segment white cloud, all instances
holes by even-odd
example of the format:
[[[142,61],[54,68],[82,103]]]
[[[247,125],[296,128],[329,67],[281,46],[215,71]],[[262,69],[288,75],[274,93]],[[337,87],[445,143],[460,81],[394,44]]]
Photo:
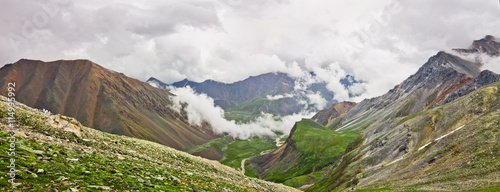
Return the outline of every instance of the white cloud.
[[[285,98],[290,98],[294,96],[291,94],[286,94],[284,95],[268,95],[267,94],[266,99],[271,100],[277,100]]]
[[[466,60],[473,62],[477,62],[482,64],[481,69],[482,70],[489,70],[498,74],[500,74],[500,57],[493,56],[493,57],[485,53],[478,53],[470,54],[458,53],[455,51],[451,50],[447,52]],[[496,41],[500,42],[500,39]]]
[[[23,1],[5,0],[0,2],[0,42],[6,42],[0,46],[0,64],[15,62],[21,58],[48,60],[85,58],[138,79],[145,80],[152,76],[169,83],[187,78],[197,81],[209,79],[225,82],[233,82],[264,73],[281,71],[303,79],[305,84],[317,81],[326,81],[330,90],[336,91],[336,99],[358,101],[363,98],[376,96],[384,93],[416,71],[427,59],[439,50],[468,47],[473,40],[481,38],[488,34],[500,37],[500,6],[498,1],[454,0],[435,1],[431,0],[414,1],[406,0],[356,0],[347,2],[323,0],[312,1],[290,0],[257,1],[235,0],[187,0],[105,1],[29,0]],[[362,83],[346,89],[339,84],[343,74],[350,74]],[[319,74],[316,78],[310,78],[309,71]],[[360,96],[349,99],[349,93]]]
[[[324,99],[318,91],[317,93],[309,94],[306,95],[308,99],[310,104],[312,104],[316,106],[316,108],[320,110],[325,108],[328,102],[325,98]]]
[[[212,127],[215,133],[218,134],[227,133],[233,137],[239,139],[246,139],[255,136],[274,136],[273,131],[279,131],[283,133],[288,134],[296,121],[298,121],[304,118],[311,118],[314,114],[306,112],[280,117],[276,117],[270,114],[263,114],[254,121],[246,124],[238,124],[233,120],[229,121],[224,118],[224,109],[214,105],[214,100],[205,94],[196,94],[190,87],[178,88],[170,87],[172,93],[176,94],[172,99],[174,104],[173,107],[175,110],[180,111],[182,104],[187,103],[185,110],[187,113],[189,123],[196,125],[200,125],[204,122],[208,122]]]
[[[489,70],[498,74],[500,74],[500,57],[491,57],[484,55],[482,59],[482,62],[485,64],[482,66],[482,70]]]

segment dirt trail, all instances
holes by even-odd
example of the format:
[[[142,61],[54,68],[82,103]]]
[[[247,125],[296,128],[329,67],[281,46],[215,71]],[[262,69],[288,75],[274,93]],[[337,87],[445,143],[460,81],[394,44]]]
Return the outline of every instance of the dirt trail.
[[[243,174],[245,174],[245,161],[248,159],[243,159],[241,163],[241,169]]]

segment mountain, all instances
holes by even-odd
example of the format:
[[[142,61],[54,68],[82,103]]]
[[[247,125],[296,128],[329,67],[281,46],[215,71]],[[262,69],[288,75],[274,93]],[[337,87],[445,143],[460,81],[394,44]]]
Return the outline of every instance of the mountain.
[[[168,86],[179,87],[190,87],[198,93],[202,93],[206,94],[214,99],[216,105],[226,110],[226,118],[238,120],[251,120],[263,112],[281,115],[288,115],[302,111],[305,108],[309,110],[313,110],[319,106],[310,103],[307,108],[303,101],[308,101],[307,95],[319,93],[322,97],[328,101],[328,105],[333,103],[334,93],[328,90],[325,83],[316,83],[309,86],[304,90],[296,90],[296,86],[300,84],[297,79],[291,77],[284,73],[267,73],[229,84],[208,80],[200,83],[191,81],[186,79],[169,85],[162,82],[155,78],[151,78],[146,82],[156,87],[168,90]],[[346,79],[354,79],[350,76],[347,76],[342,82],[346,87],[353,83]]]
[[[76,118],[84,125],[103,131],[114,134],[131,136],[152,141],[182,150],[201,144],[215,137],[211,130],[208,126],[194,127],[188,124],[186,114],[177,112],[170,108],[172,94],[164,90],[157,89],[147,84],[119,73],[104,68],[88,60],[62,60],[50,62],[45,62],[33,60],[22,59],[13,64],[8,64],[0,69],[0,95],[7,95],[7,84],[14,81],[16,85],[16,100],[34,108],[46,109],[53,113],[57,113]]]
[[[314,120],[304,119],[295,124],[285,142],[278,148],[268,153],[249,160],[246,166],[248,170],[255,169],[256,175],[249,175],[275,182],[285,183],[287,185],[299,188],[304,185],[308,185],[313,183],[321,177],[321,170],[329,166],[339,160],[351,141],[361,136],[356,132],[344,133],[339,133],[324,126],[329,125],[338,119],[342,118],[346,112],[356,105],[356,103],[350,102],[342,102],[333,105],[328,109],[323,110],[319,112],[312,118]],[[316,174],[309,174],[316,172]]]
[[[498,176],[500,172],[499,149],[495,142],[485,143],[485,141],[495,141],[498,135],[494,130],[500,126],[499,117],[500,104],[498,99],[500,82],[489,84],[498,80],[498,75],[488,71],[480,71],[481,64],[462,59],[461,54],[482,53],[495,53],[499,47],[490,46],[456,55],[444,52],[440,52],[430,58],[417,72],[382,96],[364,100],[355,105],[350,103],[342,115],[335,106],[320,112],[313,117],[319,124],[327,125],[323,129],[332,131],[330,139],[323,136],[314,136],[323,142],[313,144],[318,153],[326,156],[333,153],[321,153],[326,147],[345,149],[341,154],[326,166],[310,169],[304,172],[285,172],[293,169],[295,162],[303,162],[298,167],[317,165],[309,156],[302,155],[296,146],[299,142],[312,142],[296,136],[299,125],[293,128],[288,140],[279,148],[269,153],[249,160],[251,167],[252,163],[264,167],[258,170],[261,178],[278,181],[272,170],[282,170],[285,174],[279,176],[286,179],[285,184],[309,191],[342,191],[350,189],[391,191],[406,190],[467,190],[498,186],[500,180]],[[482,45],[496,45],[495,39],[488,36],[478,41],[472,47],[485,47]],[[317,135],[317,129],[311,129],[301,135]],[[341,139],[351,134],[359,134],[347,141]]]
[[[211,80],[207,80],[201,83],[193,82],[186,79],[172,84],[175,87],[184,87],[189,86],[197,92],[206,94],[220,101],[224,101],[243,102],[263,97],[267,95],[277,95],[281,94],[292,93],[294,89],[295,83],[293,79],[287,75],[282,73],[269,73],[250,78],[241,81],[229,84],[219,82]],[[151,78],[147,82],[149,83],[153,81],[158,82],[164,88],[165,84]]]
[[[498,99],[500,86],[500,81],[486,86],[452,102],[432,109],[422,111],[410,116],[388,120],[387,130],[382,130],[385,126],[379,123],[368,126],[363,130],[365,137],[363,142],[353,150],[347,151],[337,165],[325,172],[325,176],[306,191],[342,191],[348,189],[355,189],[371,191],[462,191],[466,190],[499,191],[500,177],[500,148],[498,144],[500,121],[500,103]],[[359,123],[368,123],[361,120]]]
[[[309,119],[303,119],[296,123],[292,129],[289,136],[283,145],[267,154],[265,154],[249,160],[245,167],[248,171],[255,170],[256,175],[246,174],[252,176],[298,188],[302,186],[311,184],[318,180],[322,175],[321,170],[330,166],[334,163],[340,160],[344,152],[349,146],[350,142],[361,136],[355,132],[344,132],[340,133],[329,129],[314,121]]]
[[[337,104],[332,104],[330,108],[326,109],[320,111],[312,117],[312,121],[313,120],[327,127],[330,127],[335,126],[335,123],[340,123],[341,119],[341,116],[347,112],[355,106],[356,106],[356,103],[352,102],[344,101],[345,102],[335,103]]]
[[[456,51],[463,53],[477,53],[482,52],[480,53],[485,53],[491,56],[500,56],[500,39],[499,41],[496,37],[489,35],[488,34],[485,38],[478,40],[473,41],[473,44],[467,49],[453,49]]]
[[[7,118],[9,114],[7,98],[0,96],[0,144],[2,158],[8,159],[12,157],[7,153],[12,144],[8,138],[12,136],[15,140],[15,175],[14,185],[7,181],[10,177],[9,161],[1,161],[0,174],[4,175],[0,187],[0,191],[248,191],[291,192],[299,190],[282,185],[247,177],[240,172],[216,162],[187,154],[157,143],[129,137],[110,134],[86,127],[79,122],[72,118],[57,114],[53,115],[38,109],[34,109],[20,103],[15,104],[16,127],[12,132],[8,126]]]
[[[341,123],[334,127],[337,132],[353,131],[362,133],[364,140],[357,148],[346,152],[337,166],[330,168],[327,172],[328,177],[324,177],[308,189],[308,191],[340,191],[348,188],[367,189],[385,188],[389,190],[467,190],[499,186],[499,174],[498,147],[493,143],[484,142],[498,136],[491,132],[499,127],[499,103],[497,99],[499,83],[487,84],[496,80],[497,75],[487,71],[480,72],[480,63],[469,62],[456,55],[440,52],[428,60],[416,73],[384,95],[362,101],[347,113]],[[500,47],[493,37],[488,36],[475,42],[468,53],[496,53]],[[471,169],[471,164],[476,165],[475,170]],[[468,95],[457,96],[461,92]]]

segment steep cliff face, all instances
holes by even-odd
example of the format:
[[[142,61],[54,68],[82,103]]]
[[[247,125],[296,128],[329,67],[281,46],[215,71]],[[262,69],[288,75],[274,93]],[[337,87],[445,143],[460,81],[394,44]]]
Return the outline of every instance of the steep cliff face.
[[[130,136],[153,141],[182,150],[205,142],[215,137],[208,127],[192,127],[186,121],[186,116],[178,113],[170,108],[171,102],[169,98],[173,95],[166,91],[155,88],[147,84],[119,73],[106,69],[88,60],[82,60],[45,62],[23,59],[15,63],[7,65],[0,69],[0,86],[2,95],[6,94],[6,87],[9,82],[16,82],[16,99],[32,107],[49,110],[53,113],[58,113],[74,117],[87,126],[110,133]]]

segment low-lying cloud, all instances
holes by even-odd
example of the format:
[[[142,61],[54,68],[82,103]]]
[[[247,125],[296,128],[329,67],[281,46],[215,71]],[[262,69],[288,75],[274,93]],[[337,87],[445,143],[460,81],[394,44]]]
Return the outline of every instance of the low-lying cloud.
[[[284,95],[268,95],[267,94],[266,99],[273,101],[271,100],[277,100],[285,98],[292,98],[293,96],[293,94],[286,94]]]
[[[0,43],[0,65],[17,61],[21,58],[38,59],[47,61],[62,59],[89,59],[103,66],[141,80],[155,77],[166,83],[172,83],[187,78],[194,81],[214,80],[229,83],[270,72],[286,72],[295,77],[306,77],[311,72],[318,75],[317,79],[327,83],[329,89],[335,93],[336,100],[358,100],[383,94],[415,72],[431,56],[442,50],[450,48],[467,48],[473,40],[489,35],[500,36],[500,5],[498,1],[456,0],[368,0],[342,1],[320,0],[314,2],[301,0],[271,1],[215,0],[171,0],[167,1],[151,0],[138,1],[62,0],[1,0],[0,5]],[[361,83],[347,88],[341,86],[339,82],[346,74],[353,76]]]
[[[233,120],[226,120],[224,117],[224,110],[214,104],[214,99],[204,94],[197,94],[192,88],[188,87],[178,88],[170,87],[170,92],[176,95],[172,97],[173,103],[174,103],[173,108],[178,111],[182,109],[182,104],[187,103],[187,105],[184,109],[188,116],[188,122],[194,125],[200,125],[204,122],[208,123],[212,126],[213,130],[216,134],[222,134],[226,133],[237,139],[247,139],[254,136],[267,136],[274,137],[275,135],[274,131],[278,131],[285,134],[288,134],[296,121],[299,121],[303,118],[311,118],[314,114],[310,112],[303,112],[286,116],[272,116],[274,115],[264,113],[253,122],[242,124],[237,123]]]

